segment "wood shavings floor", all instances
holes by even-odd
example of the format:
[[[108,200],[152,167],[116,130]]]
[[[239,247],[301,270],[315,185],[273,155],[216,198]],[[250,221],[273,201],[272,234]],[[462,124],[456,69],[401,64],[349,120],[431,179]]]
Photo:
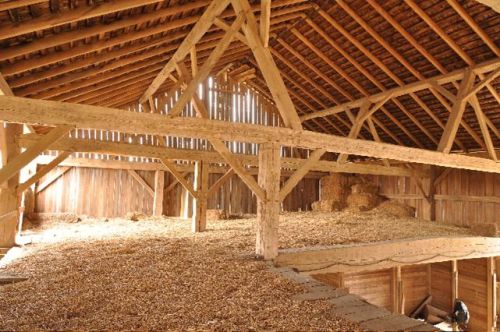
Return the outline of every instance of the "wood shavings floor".
[[[73,224],[53,224],[33,234],[35,243],[22,250],[24,256],[10,263],[4,270],[30,276],[28,281],[0,287],[0,330],[245,330],[357,330],[357,325],[335,316],[328,301],[301,302],[292,299],[294,295],[304,292],[301,287],[268,270],[266,263],[253,258],[255,236],[252,227],[253,219],[211,222],[208,232],[194,235],[190,233],[189,221],[165,218],[138,221],[118,220],[103,221],[87,220]]]
[[[191,234],[189,221],[175,218],[152,218],[136,222],[120,219],[101,220],[85,219],[78,223],[52,223],[31,231],[34,243],[20,250],[20,257],[7,265],[3,271],[29,275],[29,281],[0,287],[0,330],[90,330],[163,330],[167,329],[224,330],[357,330],[358,326],[336,316],[327,301],[301,302],[292,300],[293,295],[304,292],[302,288],[268,271],[265,262],[255,260],[253,256],[255,236],[254,230],[255,218],[208,222],[208,232]],[[392,239],[436,235],[466,235],[467,229],[428,223],[414,219],[403,220],[384,216],[379,211],[361,213],[285,213],[280,218],[280,247],[295,247]]]

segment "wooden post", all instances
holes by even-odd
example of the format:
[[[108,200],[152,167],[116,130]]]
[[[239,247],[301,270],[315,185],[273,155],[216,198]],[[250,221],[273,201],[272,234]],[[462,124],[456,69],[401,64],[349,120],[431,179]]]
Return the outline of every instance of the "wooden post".
[[[17,194],[16,188],[19,182],[19,176],[16,175],[0,185],[0,217],[6,216],[5,218],[1,218],[0,227],[0,247],[10,247],[15,244],[16,232],[18,217],[19,197]],[[3,167],[20,153],[19,147],[15,142],[14,138],[22,133],[22,126],[15,124],[5,124],[1,123],[0,126],[1,157],[2,167]]]
[[[206,230],[206,214],[207,210],[208,190],[208,163],[202,161],[198,161],[195,163],[194,180],[194,188],[197,194],[193,201],[192,229],[193,232],[201,232]]]
[[[497,311],[496,304],[496,275],[495,256],[487,258],[487,327],[487,331],[496,331],[496,309]]]
[[[278,223],[280,207],[279,193],[280,191],[280,145],[274,142],[260,144],[259,149],[259,168],[258,181],[259,185],[265,192],[265,199],[257,198],[257,216],[258,220],[257,225],[256,254],[267,260],[275,258],[278,253]]]
[[[454,260],[452,262],[451,260],[452,277],[452,281],[451,290],[452,294],[451,298],[452,302],[452,309],[454,306],[455,301],[458,297],[458,267],[457,262],[458,261]]]
[[[436,210],[435,191],[435,187],[434,183],[436,176],[436,169],[433,165],[429,167],[430,172],[430,176],[422,179],[422,184],[424,192],[425,197],[422,201],[422,218],[426,220],[432,221],[436,221]]]
[[[164,171],[156,171],[155,173],[154,186],[154,190],[153,211],[153,215],[155,216],[159,216],[163,215],[163,211],[164,181]]]

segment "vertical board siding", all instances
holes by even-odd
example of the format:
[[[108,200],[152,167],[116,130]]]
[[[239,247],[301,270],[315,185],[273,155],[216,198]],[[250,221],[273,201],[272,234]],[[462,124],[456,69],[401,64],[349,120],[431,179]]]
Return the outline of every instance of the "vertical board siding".
[[[459,170],[455,169],[450,171],[448,175],[436,188],[436,221],[451,224],[469,227],[474,224],[488,223],[492,223],[500,221],[500,174]],[[417,217],[421,217],[423,212],[422,199],[422,195],[415,183],[412,179],[404,177],[393,177],[377,176],[372,178],[379,185],[381,194],[386,195],[390,198],[398,200],[416,208]]]
[[[440,262],[431,264],[431,285],[432,305],[444,311],[451,312],[453,307],[452,300],[452,267],[451,262]]]
[[[463,260],[458,262],[458,298],[466,303],[470,313],[471,318],[469,324],[470,331],[487,331],[487,264],[486,259],[471,259],[469,260]]]
[[[129,212],[141,212],[148,215],[152,215],[153,198],[143,186],[130,176],[127,170],[121,170],[86,168],[74,167],[36,196],[35,207],[35,212],[66,213],[72,213],[94,217],[123,217]],[[208,204],[208,209],[223,209],[234,215],[251,214],[256,214],[256,197],[241,180],[238,176],[234,175],[223,184],[219,190],[209,197]],[[283,203],[283,211],[303,211],[310,210],[311,203],[317,200],[319,183],[317,179],[307,178],[301,181],[287,197]],[[190,217],[192,213],[192,198],[181,185],[177,184],[173,189],[164,194],[164,215]],[[154,181],[154,171],[136,171],[152,188]],[[169,187],[175,178],[169,173],[165,171],[165,187]],[[210,185],[216,182],[222,174],[210,174]],[[44,177],[41,182],[55,173],[57,168]],[[192,183],[192,173],[187,179]]]
[[[429,274],[428,264],[421,264],[423,265],[402,266],[401,275],[403,284],[404,306],[404,314],[409,315],[428,297],[430,288],[429,281]]]

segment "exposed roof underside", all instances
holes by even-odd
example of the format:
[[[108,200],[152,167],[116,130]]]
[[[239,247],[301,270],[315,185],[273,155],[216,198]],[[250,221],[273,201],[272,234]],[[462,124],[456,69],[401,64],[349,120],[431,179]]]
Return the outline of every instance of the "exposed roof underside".
[[[320,110],[396,87],[500,57],[500,14],[487,6],[472,0],[345,0],[329,1],[273,0],[272,4],[271,37],[269,45],[298,112],[302,114]],[[0,4],[0,70],[17,96],[117,107],[137,101],[202,14],[209,1],[153,0],[92,1],[60,0],[43,1],[19,0]],[[436,150],[449,114],[443,102],[450,102],[430,89],[391,99],[373,116],[381,141]],[[468,105],[463,118],[470,128],[459,127],[455,149],[484,150],[480,128],[474,110]],[[500,128],[500,79],[496,78],[489,88],[483,88],[478,95],[483,112],[496,128]],[[308,120],[307,126],[317,131],[346,136],[352,125],[346,111],[335,115]],[[249,48],[236,39],[214,69],[215,73],[231,62],[234,67],[258,68]],[[198,58],[203,62],[224,33],[214,25],[197,45]],[[270,94],[258,69],[246,83],[264,94]],[[371,134],[367,127],[361,130],[360,136],[371,140]],[[492,131],[494,147],[500,147],[500,137]],[[455,95],[458,84],[446,84],[446,88]],[[222,14],[230,22],[234,13],[229,9]],[[171,87],[165,83],[159,91],[164,93]],[[260,10],[259,2],[253,1],[255,10]]]

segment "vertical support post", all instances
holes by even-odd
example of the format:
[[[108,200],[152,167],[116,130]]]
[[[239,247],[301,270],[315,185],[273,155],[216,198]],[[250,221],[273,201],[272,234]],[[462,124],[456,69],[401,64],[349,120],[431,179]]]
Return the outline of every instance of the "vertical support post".
[[[453,308],[455,301],[458,297],[458,267],[456,259],[451,261],[452,267],[451,265],[452,273],[452,278],[451,282],[452,282],[451,288],[452,296],[451,301],[452,299],[452,308]]]
[[[487,331],[496,331],[496,310],[497,312],[496,303],[496,275],[495,256],[487,258],[487,327],[488,327]]]
[[[422,184],[424,192],[426,197],[422,201],[422,210],[423,208],[422,218],[426,220],[432,221],[436,221],[436,210],[435,191],[435,187],[434,183],[436,178],[436,169],[434,166],[430,166],[430,177],[422,178]]]
[[[3,220],[0,224],[0,247],[10,247],[14,245],[17,231],[17,226],[19,211],[19,196],[16,189],[19,182],[19,174],[17,174],[4,183],[0,184],[0,217],[11,213],[12,216]],[[22,133],[22,126],[17,124],[6,124],[0,123],[0,136],[1,156],[2,168],[6,165],[8,161],[14,159],[20,152],[19,146],[15,142],[15,137]],[[16,211],[16,213],[11,212]]]
[[[256,254],[263,257],[266,261],[275,258],[278,253],[278,226],[280,206],[279,194],[280,190],[280,146],[277,142],[260,143],[259,150],[259,164],[258,183],[265,193],[265,199],[257,198],[257,227],[256,250]]]
[[[198,161],[195,163],[194,180],[194,189],[198,195],[193,200],[192,230],[194,232],[201,232],[206,230],[206,221],[208,193],[208,163],[202,161]]]
[[[401,271],[401,266],[396,267],[392,268],[392,290],[393,312],[399,314],[404,314],[404,302],[403,285]]]
[[[156,216],[162,216],[163,214],[163,210],[164,188],[164,171],[157,170],[155,173],[154,184],[154,188],[153,211],[153,215]]]

